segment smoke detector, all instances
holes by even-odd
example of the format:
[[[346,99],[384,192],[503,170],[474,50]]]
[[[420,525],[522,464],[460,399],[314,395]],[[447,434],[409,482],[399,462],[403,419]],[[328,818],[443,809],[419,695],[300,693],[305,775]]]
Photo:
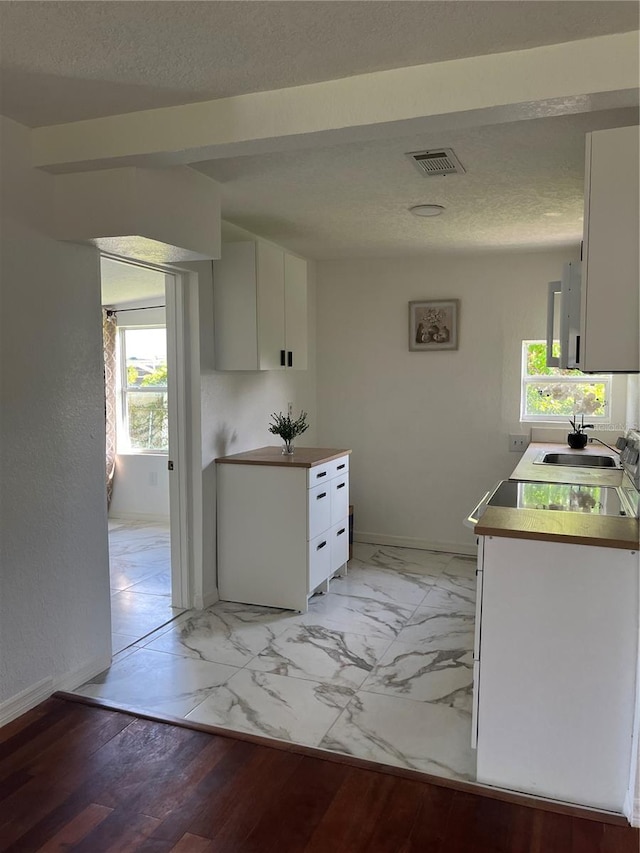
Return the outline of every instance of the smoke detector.
[[[443,176],[453,174],[461,174],[465,173],[465,169],[460,162],[451,148],[439,148],[407,153],[406,155],[414,164],[421,174],[428,176]]]

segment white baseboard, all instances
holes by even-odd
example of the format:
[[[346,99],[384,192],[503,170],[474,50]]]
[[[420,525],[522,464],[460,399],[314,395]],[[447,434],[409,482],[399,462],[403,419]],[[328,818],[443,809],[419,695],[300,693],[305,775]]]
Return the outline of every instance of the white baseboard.
[[[94,659],[75,670],[64,674],[57,678],[48,677],[27,688],[4,702],[0,703],[0,728],[38,705],[57,691],[71,691],[106,669],[111,665],[111,656]]]
[[[53,678],[47,677],[12,697],[0,703],[0,728],[33,708],[50,696],[55,690]]]
[[[55,682],[54,692],[58,690],[69,692],[88,681],[111,666],[112,659],[109,655],[98,658],[95,658],[82,666],[57,678]]]
[[[477,552],[477,547],[466,543],[442,542],[415,538],[394,536],[360,531],[354,531],[354,542],[410,548],[423,550],[475,556]]]
[[[194,607],[198,610],[203,610],[220,600],[218,591],[214,590],[201,596],[196,595],[194,599]]]
[[[625,799],[623,810],[625,816],[633,827],[640,827],[640,796],[634,797],[632,792],[629,790]]]

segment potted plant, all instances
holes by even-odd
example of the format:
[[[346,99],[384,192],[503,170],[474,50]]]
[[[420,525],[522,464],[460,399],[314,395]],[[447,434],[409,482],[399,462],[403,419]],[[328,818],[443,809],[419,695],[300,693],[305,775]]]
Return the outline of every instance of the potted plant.
[[[584,424],[584,415],[583,413],[581,423],[578,423],[577,416],[569,420],[569,421],[574,431],[568,434],[567,439],[569,446],[574,449],[584,449],[588,441],[588,437],[585,430],[594,428],[594,425],[590,424]]]
[[[295,438],[303,433],[308,429],[307,416],[307,412],[301,411],[297,419],[293,420],[289,415],[284,416],[282,412],[277,414],[273,413],[271,416],[273,423],[269,425],[269,432],[281,437],[284,443],[282,453],[288,455],[293,454],[294,448],[292,443]]]

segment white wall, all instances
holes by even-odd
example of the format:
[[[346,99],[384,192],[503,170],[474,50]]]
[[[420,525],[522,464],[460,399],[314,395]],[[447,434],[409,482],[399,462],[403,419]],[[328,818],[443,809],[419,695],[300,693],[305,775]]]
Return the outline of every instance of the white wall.
[[[475,537],[461,522],[490,487],[510,474],[521,456],[508,452],[508,433],[521,431],[519,413],[521,340],[544,338],[547,282],[559,278],[563,261],[574,259],[574,252],[556,251],[547,253],[508,253],[318,262],[317,308],[318,328],[318,436],[321,445],[351,447],[351,489],[356,536],[369,541],[414,545],[436,549],[472,551]],[[431,298],[460,298],[460,345],[458,351],[408,352],[408,301]]]
[[[131,454],[117,454],[113,494],[108,515],[113,518],[135,518],[163,520],[169,520],[169,482],[167,464],[168,456],[157,454]]]
[[[302,409],[309,413],[310,429],[296,442],[300,446],[315,446],[317,442],[318,415],[316,405],[315,266],[311,261],[308,265],[309,275],[309,363],[307,371],[290,370],[259,372],[223,372],[215,370],[213,314],[213,288],[210,264],[195,264],[191,266],[199,272],[199,305],[202,407],[203,521],[203,560],[205,568],[205,596],[215,594],[215,488],[215,458],[267,445],[279,445],[279,439],[268,432],[271,412],[287,411],[287,403],[292,401],[295,413]]]
[[[44,236],[44,222],[50,211],[52,177],[29,169],[26,159],[30,150],[27,128],[2,118],[1,314],[1,377],[2,383],[0,505],[1,524],[0,621],[0,723],[56,687],[75,686],[108,665],[111,653],[106,498],[104,479],[104,408],[100,302],[100,280],[97,252],[92,248],[56,242]]]

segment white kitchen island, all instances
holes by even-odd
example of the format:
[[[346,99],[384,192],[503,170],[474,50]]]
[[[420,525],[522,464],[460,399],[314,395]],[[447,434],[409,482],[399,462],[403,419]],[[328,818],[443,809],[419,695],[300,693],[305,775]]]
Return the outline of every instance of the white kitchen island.
[[[292,455],[284,455],[279,447],[264,447],[258,449],[217,459],[218,588],[221,600],[306,611],[309,596],[319,589],[326,591],[331,577],[347,566],[349,541],[349,450],[324,448],[297,448]]]

